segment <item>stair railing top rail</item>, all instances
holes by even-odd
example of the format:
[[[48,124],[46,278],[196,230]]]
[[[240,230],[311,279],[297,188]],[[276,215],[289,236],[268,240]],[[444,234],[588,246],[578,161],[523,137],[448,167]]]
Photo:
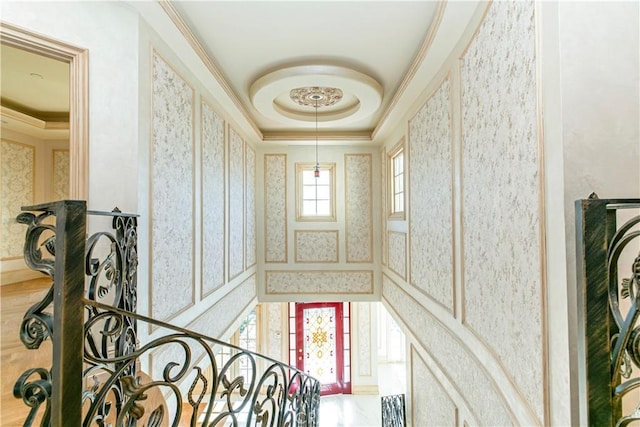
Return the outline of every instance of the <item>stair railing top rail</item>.
[[[21,327],[21,339],[27,348],[36,349],[46,340],[52,340],[53,360],[51,371],[40,366],[21,374],[14,388],[14,394],[32,408],[24,425],[62,425],[136,426],[182,425],[186,420],[191,425],[317,426],[320,388],[317,380],[288,365],[201,334],[137,314],[137,216],[118,212],[87,212],[85,201],[61,201],[24,208],[17,221],[28,225],[25,241],[25,261],[29,267],[51,277],[54,283],[44,299],[30,308],[25,315]],[[112,216],[112,231],[100,231],[86,238],[87,214]],[[139,344],[137,333],[138,323],[153,325],[156,329],[150,342]],[[215,352],[226,347],[227,359],[221,359]],[[139,370],[146,363],[147,372]]]
[[[594,193],[588,199],[576,201],[576,239],[578,323],[578,352],[583,358],[579,364],[580,403],[586,407],[583,413],[589,425],[624,426],[640,418],[640,401],[630,392],[640,386],[640,254],[640,199],[600,199]]]

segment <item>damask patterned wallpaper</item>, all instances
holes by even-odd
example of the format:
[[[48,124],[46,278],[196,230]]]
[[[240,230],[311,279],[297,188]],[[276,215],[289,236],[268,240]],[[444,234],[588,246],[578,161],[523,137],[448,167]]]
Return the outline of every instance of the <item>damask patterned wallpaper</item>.
[[[15,218],[21,211],[21,206],[34,204],[35,168],[35,148],[31,146],[4,140],[2,140],[0,156],[1,172],[1,179],[2,239],[0,240],[1,258],[7,258],[22,257],[26,229],[24,225],[16,223]]]
[[[453,401],[460,408],[468,404],[472,423],[491,425],[522,424],[544,425],[548,420],[545,405],[546,379],[544,273],[542,262],[541,198],[536,61],[535,3],[530,1],[487,3],[485,16],[468,45],[460,51],[458,60],[451,60],[442,71],[443,80],[429,89],[425,102],[408,123],[409,155],[409,268],[407,280],[402,275],[400,227],[395,223],[388,242],[388,270],[399,274],[386,276],[383,268],[383,295],[397,311],[419,343],[420,353],[427,352],[426,367],[437,377],[444,374],[463,392],[464,402]],[[454,397],[443,395],[437,398],[439,407],[446,407]],[[412,375],[426,376],[418,364]],[[475,354],[482,354],[482,360],[475,359]]]
[[[296,262],[338,262],[339,258],[338,249],[339,242],[338,237],[338,230],[295,230],[295,246]]]
[[[170,318],[194,303],[194,285],[193,268],[194,250],[193,229],[194,225],[193,208],[193,177],[194,143],[193,139],[194,91],[173,68],[155,53],[153,59],[152,102],[152,192],[151,196],[152,212],[151,224],[152,282],[152,313],[154,317],[163,320]]]
[[[413,420],[413,425],[428,427],[451,426],[460,425],[457,421],[457,408],[445,389],[412,345],[409,360],[412,368],[411,393]]]
[[[52,200],[60,200],[69,199],[70,183],[70,155],[69,150],[53,150],[52,154],[53,158],[53,177],[52,182],[53,192],[53,196]]]
[[[229,128],[229,220],[229,250],[228,254],[229,272],[229,279],[234,278],[244,270],[244,171],[243,165],[244,161],[244,142],[240,136],[231,128]]]
[[[265,154],[264,159],[264,184],[265,250],[265,262],[287,262],[287,214],[286,193],[287,189],[286,178],[287,159],[286,154]]]
[[[538,148],[535,25],[534,2],[494,2],[461,63],[462,213],[464,320],[494,351],[542,422],[544,418],[544,357],[543,318],[544,308],[541,264],[540,217],[540,185]]]
[[[372,195],[372,156],[368,154],[345,154],[345,218],[347,262],[371,262],[373,257],[373,249],[372,208],[373,204]]]
[[[225,179],[224,122],[205,101],[201,104],[202,124],[202,219],[202,259],[207,259],[202,264],[202,295],[207,295],[224,283],[225,277],[224,253],[225,221]]]
[[[373,272],[369,271],[272,271],[266,270],[266,294],[322,294],[326,293],[347,294],[369,294],[373,293]]]
[[[411,120],[409,125],[410,175],[410,275],[412,285],[433,298],[453,312],[453,253],[452,194],[453,190],[452,177],[452,138],[450,104],[450,83],[447,78],[438,89]]]
[[[256,180],[256,156],[254,150],[246,143],[245,148],[246,187],[245,214],[245,246],[245,269],[253,266],[256,262],[256,206],[255,202]]]

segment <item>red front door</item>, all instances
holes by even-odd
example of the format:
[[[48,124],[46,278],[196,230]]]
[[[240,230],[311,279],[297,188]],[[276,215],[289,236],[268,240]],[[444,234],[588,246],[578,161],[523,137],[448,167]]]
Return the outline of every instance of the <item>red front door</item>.
[[[308,374],[318,379],[321,383],[321,395],[344,393],[350,393],[350,382],[345,381],[344,336],[343,303],[297,303],[296,308],[296,346],[298,354],[296,367]]]

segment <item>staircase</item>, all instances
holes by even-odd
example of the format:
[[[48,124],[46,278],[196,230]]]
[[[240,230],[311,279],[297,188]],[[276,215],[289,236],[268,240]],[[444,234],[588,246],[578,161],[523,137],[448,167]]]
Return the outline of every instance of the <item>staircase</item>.
[[[320,385],[317,380],[283,363],[212,338],[137,313],[137,216],[118,212],[90,212],[83,201],[61,201],[24,208],[17,220],[27,226],[24,254],[27,266],[52,278],[50,292],[25,313],[20,330],[20,339],[27,348],[37,351],[45,340],[52,340],[53,354],[51,368],[33,366],[17,378],[13,395],[22,400],[31,410],[23,425],[84,426],[263,426],[313,427],[318,425]],[[95,233],[86,238],[87,215],[106,217],[111,220],[111,229]],[[153,340],[139,343],[139,328],[151,328]],[[230,349],[231,357],[223,361],[216,355],[223,348]],[[251,368],[242,374],[239,368],[241,364]]]

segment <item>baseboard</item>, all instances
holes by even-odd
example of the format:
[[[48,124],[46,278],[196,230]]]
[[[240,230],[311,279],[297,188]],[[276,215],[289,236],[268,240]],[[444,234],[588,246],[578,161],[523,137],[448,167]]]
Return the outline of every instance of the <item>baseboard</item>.
[[[351,390],[352,394],[356,395],[377,395],[379,394],[379,390],[378,385],[353,385],[352,383]]]

